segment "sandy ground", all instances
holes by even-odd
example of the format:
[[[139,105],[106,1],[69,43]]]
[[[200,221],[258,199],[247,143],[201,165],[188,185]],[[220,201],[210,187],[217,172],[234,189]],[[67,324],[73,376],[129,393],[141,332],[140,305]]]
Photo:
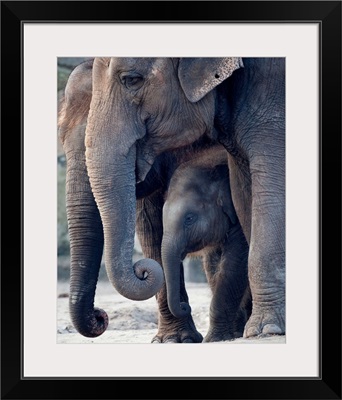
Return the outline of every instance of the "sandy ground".
[[[104,281],[100,281],[97,288],[95,300],[95,306],[104,309],[107,313],[109,317],[109,325],[106,331],[100,336],[96,338],[88,338],[84,337],[77,332],[73,326],[70,320],[68,308],[68,297],[69,287],[68,282],[58,282],[57,317],[57,343],[83,344],[88,343],[105,343],[109,344],[114,343],[150,343],[152,339],[157,332],[157,304],[154,297],[141,302],[129,300],[118,294],[110,284]],[[197,328],[204,337],[209,327],[209,306],[211,299],[210,289],[206,283],[188,283],[186,284],[190,304],[192,308],[192,315]],[[271,336],[249,339],[240,338],[233,341],[226,341],[227,344],[252,343],[285,343],[285,336]]]

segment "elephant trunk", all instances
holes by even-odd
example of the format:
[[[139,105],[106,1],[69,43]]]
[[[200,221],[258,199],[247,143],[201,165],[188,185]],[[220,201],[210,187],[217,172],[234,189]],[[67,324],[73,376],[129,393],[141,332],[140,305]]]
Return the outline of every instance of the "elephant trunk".
[[[79,333],[87,337],[96,337],[100,335],[108,328],[108,317],[105,311],[94,307],[94,299],[103,250],[103,235],[101,219],[91,190],[86,170],[84,150],[76,152],[71,150],[67,152],[66,199],[66,206],[70,244],[70,285],[69,308],[72,323]]]
[[[181,255],[183,251],[182,246],[178,243],[182,243],[180,239],[175,240],[174,235],[168,235],[168,233],[164,233],[162,244],[162,259],[167,291],[167,298],[168,306],[172,314],[177,318],[183,318],[187,316],[191,313],[191,308],[187,302],[181,302],[180,292],[181,278],[181,264],[182,260]]]
[[[120,143],[115,146],[111,144],[112,139],[105,139],[101,130],[94,131],[91,120],[87,127],[86,138],[87,149],[86,154],[86,161],[91,185],[102,219],[104,235],[104,257],[107,274],[112,284],[121,295],[132,300],[145,300],[155,295],[163,285],[164,279],[162,268],[156,261],[149,259],[140,260],[133,267],[132,262],[134,243],[136,204],[135,191],[135,166],[136,148],[134,143],[125,155],[119,153]],[[97,118],[97,126],[100,123]]]

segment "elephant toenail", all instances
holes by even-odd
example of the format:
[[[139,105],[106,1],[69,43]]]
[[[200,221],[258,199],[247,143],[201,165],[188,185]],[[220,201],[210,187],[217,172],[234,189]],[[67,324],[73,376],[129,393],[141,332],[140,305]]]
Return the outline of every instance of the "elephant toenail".
[[[266,325],[265,325],[262,332],[264,333],[262,334],[281,334],[282,332],[281,328],[275,324],[268,324]]]
[[[261,332],[256,328],[254,327],[251,327],[247,329],[247,333],[245,330],[244,335],[245,338],[256,336]]]

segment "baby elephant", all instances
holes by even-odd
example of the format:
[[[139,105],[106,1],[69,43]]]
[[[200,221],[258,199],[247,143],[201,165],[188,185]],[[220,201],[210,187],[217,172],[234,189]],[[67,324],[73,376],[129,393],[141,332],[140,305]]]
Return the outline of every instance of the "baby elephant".
[[[248,246],[234,208],[229,188],[229,174],[227,156],[227,152],[220,144],[197,154],[190,160],[180,165],[175,171],[170,181],[165,197],[163,212],[163,222],[162,259],[167,289],[167,299],[169,308],[173,315],[179,318],[186,317],[191,311],[189,304],[180,301],[180,263],[187,255],[194,256],[201,256],[206,276],[212,292],[212,298],[210,308],[210,325],[209,330],[203,341],[210,342],[229,340],[242,336],[245,324],[251,313],[251,300],[248,282],[247,262],[248,256]]]

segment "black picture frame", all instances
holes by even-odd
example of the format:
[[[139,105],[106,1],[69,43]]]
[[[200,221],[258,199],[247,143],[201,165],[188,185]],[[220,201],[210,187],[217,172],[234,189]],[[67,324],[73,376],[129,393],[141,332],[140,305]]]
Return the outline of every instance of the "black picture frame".
[[[341,285],[340,228],[341,188],[341,1],[169,1],[12,1],[1,1],[1,83],[2,89],[1,116],[3,158],[8,152],[16,168],[17,176],[4,158],[2,162],[2,184],[9,187],[1,198],[3,205],[1,275],[1,399],[110,399],[114,398],[137,399],[187,398],[192,399],[341,399]],[[319,378],[204,378],[158,378],[154,377],[94,378],[43,378],[22,379],[22,332],[23,286],[21,277],[23,265],[23,179],[22,118],[23,114],[22,83],[22,25],[23,21],[46,22],[195,22],[259,21],[270,22],[318,22],[320,26],[320,138],[319,170],[320,204],[319,210],[320,232],[320,367]],[[130,384],[129,380],[163,380],[167,381],[178,380],[189,387],[185,390],[172,382],[163,382],[162,391],[151,382]],[[19,195],[13,196],[13,187],[19,189]],[[19,251],[14,250],[14,242],[19,247]],[[14,225],[15,215],[20,220]],[[37,309],[37,318],[43,317]]]

